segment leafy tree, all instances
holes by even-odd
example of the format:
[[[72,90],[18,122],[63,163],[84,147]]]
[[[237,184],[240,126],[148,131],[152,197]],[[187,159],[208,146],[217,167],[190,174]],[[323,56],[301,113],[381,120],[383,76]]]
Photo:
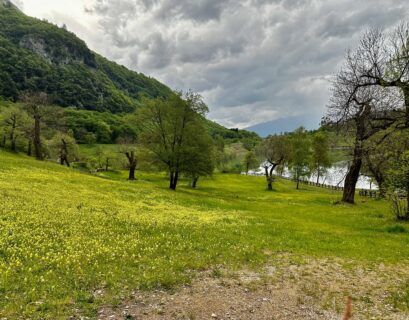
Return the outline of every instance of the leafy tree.
[[[92,145],[96,143],[97,142],[97,138],[95,134],[90,132],[88,132],[87,134],[86,132],[84,139],[87,144]]]
[[[153,159],[159,166],[168,171],[170,181],[169,188],[175,190],[181,174],[190,170],[189,167],[193,165],[192,156],[200,152],[200,146],[196,143],[199,136],[207,134],[203,124],[204,120],[204,116],[208,110],[207,106],[203,102],[200,96],[191,92],[187,92],[184,96],[180,93],[174,93],[166,99],[160,98],[151,100],[145,99],[143,105],[137,112],[137,116],[138,124],[141,130],[140,137],[140,144],[149,152]]]
[[[302,178],[310,174],[309,166],[311,159],[311,144],[310,139],[306,130],[302,127],[300,127],[294,131],[294,132],[291,136],[291,142],[292,150],[291,157],[289,162],[289,166],[293,174],[294,179],[296,180],[297,184],[296,188],[299,189],[299,184]]]
[[[254,151],[248,151],[245,156],[243,163],[245,170],[247,176],[249,170],[255,169],[259,167],[260,165],[259,159],[257,157]]]
[[[267,182],[267,189],[272,191],[272,184],[274,180],[274,171],[277,167],[285,164],[289,160],[291,152],[291,148],[288,137],[283,135],[274,135],[266,138],[260,143],[256,149],[256,152],[259,158],[262,159],[264,169]]]
[[[402,192],[405,194],[406,204],[404,208],[397,208],[396,212],[398,219],[409,220],[409,151],[405,151],[400,157],[398,161],[395,164],[392,170],[389,171],[389,181],[391,188],[392,186],[393,191]]]
[[[70,168],[70,163],[75,160],[78,155],[78,147],[75,140],[71,135],[65,134],[59,131],[48,143],[52,158],[53,157],[57,157],[61,165],[65,164]]]
[[[104,168],[105,171],[109,171],[109,168],[114,165],[117,159],[117,155],[109,149],[100,145],[97,145],[95,150],[95,154],[98,165],[98,169]]]
[[[30,122],[28,114],[21,108],[16,106],[12,106],[5,109],[0,116],[4,134],[2,143],[5,148],[6,142],[6,136],[8,136],[10,143],[10,151],[17,151],[17,140],[26,137],[26,130]]]
[[[407,131],[395,130],[395,128],[390,128],[387,130],[381,131],[369,139],[367,141],[364,147],[363,154],[363,168],[366,174],[374,178],[378,186],[381,198],[386,195],[387,188],[388,172],[395,164],[399,159],[400,155],[404,152],[409,149],[409,132]]]
[[[199,178],[205,176],[209,176],[213,173],[215,165],[214,162],[215,159],[214,156],[215,149],[209,136],[205,134],[196,136],[196,143],[195,147],[188,151],[186,158],[185,174],[191,178],[191,187],[196,189]]]
[[[311,161],[310,168],[311,166],[311,171],[316,173],[317,177],[317,183],[319,183],[320,178],[323,173],[325,173],[326,169],[330,167],[332,163],[330,158],[329,151],[329,139],[327,135],[323,132],[319,131],[313,135],[312,140],[312,152]]]

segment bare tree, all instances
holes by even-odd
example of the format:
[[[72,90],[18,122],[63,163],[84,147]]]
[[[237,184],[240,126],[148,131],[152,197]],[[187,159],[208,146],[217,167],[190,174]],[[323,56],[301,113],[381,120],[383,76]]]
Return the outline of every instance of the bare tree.
[[[126,151],[125,154],[128,160],[129,168],[129,173],[128,180],[135,180],[135,174],[137,163],[137,159],[135,153],[136,152],[132,150],[130,151]]]
[[[136,141],[132,138],[127,137],[129,138],[120,138],[117,142],[121,145],[119,151],[120,153],[124,154],[127,160],[127,167],[129,171],[128,178],[131,181],[136,180],[135,173],[137,168],[138,162],[138,157],[136,147]],[[107,156],[106,159],[106,168],[108,168],[109,156]]]
[[[346,57],[346,61],[342,69],[333,80],[332,95],[325,122],[335,124],[341,126],[345,129],[352,131],[355,138],[351,163],[345,180],[342,202],[354,203],[356,184],[358,180],[362,165],[363,157],[364,143],[372,136],[378,132],[391,126],[395,123],[396,119],[394,115],[398,97],[394,94],[393,90],[384,87],[371,85],[367,82],[363,81],[363,71],[367,70],[367,66],[377,60],[377,49],[371,52],[367,51],[367,47],[375,48],[376,46],[367,42],[371,40],[377,43],[379,35],[376,31],[365,35],[360,47],[356,51],[347,53]]]
[[[400,96],[400,104],[396,105],[394,112],[395,121],[398,121],[397,128],[409,128],[409,23],[405,22],[400,24],[396,29],[389,33],[385,33],[377,29],[370,30],[364,34],[357,52],[356,58],[358,59],[357,70],[357,75],[359,75],[359,85],[357,89],[370,86],[374,86],[394,89],[396,96]],[[403,104],[404,108],[400,108]]]

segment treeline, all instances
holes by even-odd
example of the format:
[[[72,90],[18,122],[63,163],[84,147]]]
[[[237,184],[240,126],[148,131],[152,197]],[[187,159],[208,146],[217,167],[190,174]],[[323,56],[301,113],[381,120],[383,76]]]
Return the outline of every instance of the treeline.
[[[268,190],[273,190],[273,184],[276,174],[282,174],[287,167],[289,169],[296,183],[296,188],[299,189],[299,185],[301,180],[314,174],[317,176],[317,182],[322,177],[333,162],[330,150],[330,135],[324,130],[319,130],[314,132],[310,132],[301,127],[293,132],[280,135],[271,135],[264,139],[253,148],[246,153],[243,162],[244,171],[247,174],[249,170],[263,168]]]
[[[24,152],[39,159],[51,159],[69,167],[74,161],[76,166],[87,169],[108,170],[114,166],[118,169],[129,168],[129,180],[136,179],[135,172],[139,167],[145,170],[167,171],[170,177],[170,188],[175,189],[181,176],[189,177],[194,188],[200,176],[211,175],[216,168],[224,168],[219,171],[230,172],[227,165],[235,156],[226,151],[226,145],[239,144],[250,148],[257,144],[260,139],[256,134],[235,129],[231,130],[222,127],[206,119],[207,108],[200,95],[190,92],[174,92],[166,98],[143,99],[139,108],[131,114],[117,115],[52,106],[46,93],[26,92],[19,97],[19,103],[3,102],[0,106],[0,147],[15,151]],[[113,150],[99,145],[92,156],[84,156],[79,154],[78,144],[86,144],[91,146],[99,143],[115,143],[117,147]]]

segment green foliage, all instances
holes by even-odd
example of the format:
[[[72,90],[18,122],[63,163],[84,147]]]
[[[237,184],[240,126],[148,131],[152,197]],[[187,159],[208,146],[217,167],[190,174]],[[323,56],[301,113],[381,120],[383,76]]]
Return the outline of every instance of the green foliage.
[[[8,148],[13,151],[17,151],[18,149],[22,148],[22,145],[26,146],[28,138],[29,140],[32,126],[32,121],[26,111],[20,107],[16,105],[10,105],[10,106],[0,111],[0,126],[1,130],[0,141],[0,147]]]
[[[291,152],[291,145],[288,136],[282,135],[272,135],[274,136],[269,136],[262,141],[256,148],[256,152],[258,156],[262,161],[266,161],[266,166],[277,166],[286,164],[290,160]]]
[[[406,233],[407,231],[407,230],[404,226],[400,225],[393,225],[395,226],[391,226],[387,228],[386,227],[387,232],[392,233]]]
[[[78,39],[73,33],[44,21],[26,16],[15,7],[0,5],[0,96],[16,101],[21,92],[26,90],[47,92],[54,103],[64,107],[73,106],[82,109],[101,111],[122,112],[132,112],[138,105],[141,94],[151,97],[166,96],[170,93],[170,89],[157,81],[140,73],[136,73],[103,58],[91,51],[82,40]]]
[[[326,133],[322,131],[319,131],[313,134],[311,147],[312,147],[311,163],[310,164],[311,171],[317,173],[318,179],[324,172],[325,174],[326,169],[330,167],[332,163],[329,152],[329,139]]]
[[[215,159],[216,167],[219,172],[226,173],[235,173],[240,174],[243,170],[243,162],[247,151],[240,142],[235,142],[237,143],[233,143],[226,145],[221,151],[217,146],[215,152]]]
[[[67,154],[66,154],[68,162],[77,161],[79,154],[78,145],[73,137],[67,134],[61,132],[57,132],[52,139],[47,141],[48,157],[56,161],[60,161],[61,156],[61,152],[64,147],[63,141],[65,142],[65,146],[67,149]]]
[[[203,102],[200,96],[191,92],[187,92],[183,97],[181,93],[175,93],[165,99],[144,100],[143,107],[139,109],[136,115],[136,123],[140,128],[140,137],[139,142],[150,154],[154,162],[160,168],[169,172],[171,179],[171,188],[175,188],[179,175],[184,173],[196,176],[203,174],[210,174],[213,168],[212,149],[211,140],[204,127],[204,115],[208,111],[207,107]],[[175,174],[175,182],[173,186],[172,180]]]
[[[408,189],[409,183],[409,151],[404,151],[401,155],[399,159],[395,164],[393,169],[389,171],[389,181],[391,186],[396,190],[405,191],[409,191]]]
[[[304,177],[310,174],[309,166],[311,159],[311,142],[308,134],[306,130],[301,127],[294,131],[291,135],[291,157],[289,162],[289,166],[293,174],[294,179],[297,181],[297,190],[299,186],[299,181]]]
[[[256,155],[254,151],[248,151],[245,156],[243,163],[243,166],[245,170],[246,174],[247,174],[249,170],[256,169],[260,166],[260,164],[259,160]]]
[[[123,170],[127,168],[127,163],[124,153],[123,155],[124,150],[123,145],[117,144],[89,144],[87,145],[83,144],[79,145],[78,160],[79,161],[78,165],[81,166],[85,165],[86,169],[95,170],[101,168],[105,169],[108,159],[108,169],[114,171],[119,170]]]
[[[213,139],[217,139],[222,138],[227,144],[231,144],[235,143],[240,142],[244,144],[246,149],[248,150],[254,147],[257,143],[261,141],[261,139],[256,133],[244,130],[234,129],[228,129],[212,121],[206,121],[205,125],[210,135]]]
[[[389,184],[391,188],[393,193],[392,198],[394,211],[396,216],[399,220],[409,220],[409,151],[405,151],[400,157],[398,161],[393,165],[393,169],[390,170],[388,175],[389,179]],[[404,200],[399,197],[399,194],[403,195],[405,200]]]
[[[64,109],[65,124],[67,128],[73,130],[76,140],[80,143],[85,143],[89,144],[98,143],[114,143],[121,138],[127,138],[134,139],[137,135],[136,128],[130,124],[124,116],[108,113],[110,112],[95,112],[84,110],[79,110],[71,108]],[[95,135],[91,138],[90,134]]]
[[[195,182],[193,187],[197,186],[195,184],[198,178],[212,175],[214,171],[215,167],[215,163],[214,148],[211,138],[206,134],[202,133],[195,136],[195,143],[194,148],[190,148],[186,156],[186,163],[185,167],[184,174],[189,177]]]

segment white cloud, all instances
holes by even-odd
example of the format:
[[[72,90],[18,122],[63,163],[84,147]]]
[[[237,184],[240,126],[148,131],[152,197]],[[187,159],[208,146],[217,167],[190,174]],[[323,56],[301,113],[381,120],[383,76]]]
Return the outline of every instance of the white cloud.
[[[64,22],[96,51],[133,69],[156,77],[175,89],[193,89],[202,93],[211,110],[210,117],[228,126],[243,127],[260,122],[291,116],[306,115],[319,121],[328,99],[328,77],[336,71],[342,61],[346,48],[354,45],[362,31],[369,26],[389,28],[408,16],[409,3],[405,0],[247,0],[72,0],[68,3],[51,0],[24,0],[24,10],[28,14],[46,18],[60,24]]]

